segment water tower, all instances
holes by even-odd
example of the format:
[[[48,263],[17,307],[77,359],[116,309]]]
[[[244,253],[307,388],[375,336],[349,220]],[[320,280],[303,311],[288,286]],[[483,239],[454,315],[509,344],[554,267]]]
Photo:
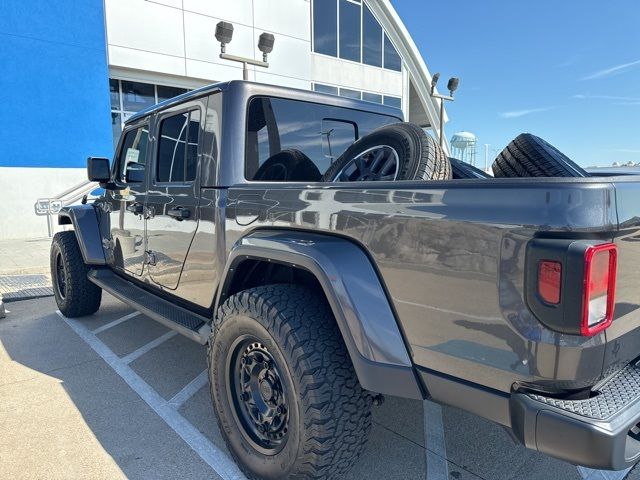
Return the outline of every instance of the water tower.
[[[469,132],[458,132],[453,135],[450,141],[450,144],[452,148],[452,156],[460,160],[475,166],[476,160],[476,149],[477,139],[475,135]]]

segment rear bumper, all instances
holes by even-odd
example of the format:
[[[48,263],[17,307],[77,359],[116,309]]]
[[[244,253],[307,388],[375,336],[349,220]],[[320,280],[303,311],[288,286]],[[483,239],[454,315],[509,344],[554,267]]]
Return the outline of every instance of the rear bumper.
[[[574,464],[600,469],[621,470],[634,464],[640,460],[640,431],[638,427],[640,420],[640,364],[636,362],[627,366],[598,388],[598,394],[592,398],[584,400],[562,400],[529,393],[516,393],[511,396],[510,403],[511,427],[517,438],[527,447]]]

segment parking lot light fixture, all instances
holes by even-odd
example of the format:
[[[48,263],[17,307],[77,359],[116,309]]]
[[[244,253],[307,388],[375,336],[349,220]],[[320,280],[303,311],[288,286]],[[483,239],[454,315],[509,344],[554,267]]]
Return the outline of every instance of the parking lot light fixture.
[[[263,54],[263,60],[261,61],[251,58],[232,55],[226,53],[226,44],[230,43],[233,37],[234,28],[232,23],[221,21],[216,25],[215,36],[221,45],[221,49],[220,58],[231,61],[238,62],[243,64],[243,79],[248,81],[249,77],[248,65],[261,66],[259,67],[268,68],[267,56],[272,51],[275,40],[273,35],[265,32],[260,35],[259,39],[258,48]]]
[[[274,35],[269,33],[263,32],[259,38],[258,46],[259,50],[263,53],[263,61],[267,63],[268,54],[272,52],[275,40]]]
[[[447,89],[449,90],[449,95],[443,95],[435,93],[435,88],[440,76],[440,73],[436,73],[432,76],[431,85],[431,95],[432,97],[440,100],[439,129],[439,143],[441,147],[444,145],[444,133],[443,129],[444,123],[444,101],[454,101],[453,96],[459,85],[459,78],[455,77],[450,78],[447,85]]]
[[[225,53],[226,49],[226,45],[232,41],[234,28],[232,23],[221,21],[216,25],[215,36],[217,40],[221,43],[221,52]]]

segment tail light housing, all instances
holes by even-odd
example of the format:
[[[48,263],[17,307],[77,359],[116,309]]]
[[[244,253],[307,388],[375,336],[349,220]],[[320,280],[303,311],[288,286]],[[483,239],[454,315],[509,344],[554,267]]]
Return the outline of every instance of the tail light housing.
[[[617,249],[614,243],[589,246],[585,251],[584,258],[585,265],[584,270],[583,294],[581,328],[581,335],[591,336],[596,334],[610,326],[613,320],[617,266]]]
[[[526,259],[525,288],[527,306],[536,319],[548,329],[572,335],[593,336],[608,328],[612,323],[614,314],[618,253],[615,243],[602,243],[592,240],[580,240],[537,238],[527,242]]]

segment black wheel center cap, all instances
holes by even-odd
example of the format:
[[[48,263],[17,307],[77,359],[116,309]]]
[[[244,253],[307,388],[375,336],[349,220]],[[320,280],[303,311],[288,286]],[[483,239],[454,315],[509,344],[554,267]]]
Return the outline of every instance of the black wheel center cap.
[[[273,395],[273,387],[268,380],[262,380],[260,383],[260,392],[263,399],[263,400],[268,401],[272,399]]]

